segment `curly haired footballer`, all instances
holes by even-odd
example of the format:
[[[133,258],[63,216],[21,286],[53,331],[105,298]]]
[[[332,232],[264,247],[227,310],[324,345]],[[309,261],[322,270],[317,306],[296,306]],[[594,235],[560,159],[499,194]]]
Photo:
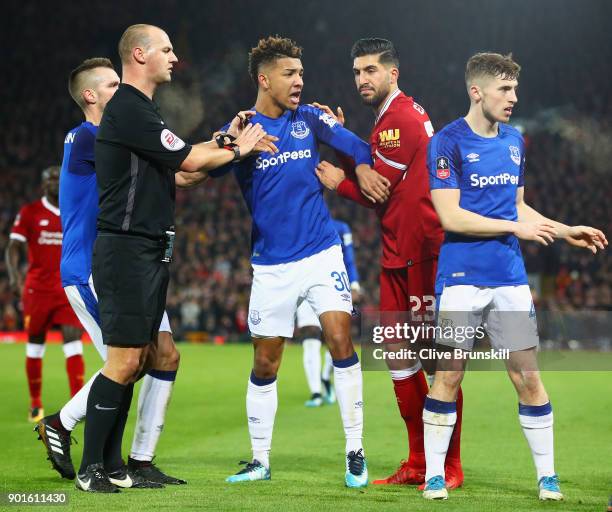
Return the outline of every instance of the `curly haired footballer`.
[[[251,49],[249,53],[249,74],[256,85],[259,79],[257,79],[261,66],[275,61],[278,59],[286,57],[295,58],[301,58],[302,52],[302,48],[294,41],[288,38],[284,38],[277,35],[260,39],[257,46]]]

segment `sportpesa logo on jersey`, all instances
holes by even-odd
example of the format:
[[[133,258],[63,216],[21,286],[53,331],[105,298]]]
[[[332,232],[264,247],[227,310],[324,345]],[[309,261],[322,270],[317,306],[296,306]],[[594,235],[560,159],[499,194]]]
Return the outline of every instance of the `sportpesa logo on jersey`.
[[[255,168],[259,170],[265,170],[270,167],[286,163],[290,160],[299,160],[307,158],[311,158],[311,151],[309,148],[304,150],[294,151],[289,152],[289,151],[278,154],[278,155],[265,158],[261,156],[257,158]]]
[[[519,177],[506,172],[497,175],[491,176],[480,176],[477,174],[470,174],[470,183],[472,187],[483,188],[487,186],[500,185],[505,185],[509,184],[514,185],[518,185],[519,181]]]

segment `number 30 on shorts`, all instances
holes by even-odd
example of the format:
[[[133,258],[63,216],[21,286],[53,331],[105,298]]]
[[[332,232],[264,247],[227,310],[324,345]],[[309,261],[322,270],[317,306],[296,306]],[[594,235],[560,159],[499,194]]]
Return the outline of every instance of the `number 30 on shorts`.
[[[338,283],[333,287],[337,290],[341,292],[346,291],[350,292],[350,285],[347,273],[345,272],[339,272],[335,271],[331,273],[331,277]]]

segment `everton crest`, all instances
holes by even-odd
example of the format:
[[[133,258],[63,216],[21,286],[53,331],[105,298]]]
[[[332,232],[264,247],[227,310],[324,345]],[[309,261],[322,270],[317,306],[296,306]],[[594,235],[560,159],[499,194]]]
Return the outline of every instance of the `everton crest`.
[[[291,135],[298,139],[304,139],[309,135],[310,131],[308,127],[304,121],[298,121],[292,123],[292,128]]]
[[[512,160],[516,165],[520,165],[521,159],[519,148],[515,146],[509,146],[510,154]]]

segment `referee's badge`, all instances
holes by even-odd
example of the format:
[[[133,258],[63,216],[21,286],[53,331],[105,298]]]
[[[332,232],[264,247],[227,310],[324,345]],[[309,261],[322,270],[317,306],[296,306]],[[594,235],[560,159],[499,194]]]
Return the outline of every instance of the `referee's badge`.
[[[162,145],[167,149],[171,151],[177,151],[181,149],[185,146],[185,142],[176,135],[169,130],[164,128],[161,133],[160,137]]]
[[[512,160],[516,165],[520,165],[521,160],[519,148],[515,146],[509,146],[510,154]]]

